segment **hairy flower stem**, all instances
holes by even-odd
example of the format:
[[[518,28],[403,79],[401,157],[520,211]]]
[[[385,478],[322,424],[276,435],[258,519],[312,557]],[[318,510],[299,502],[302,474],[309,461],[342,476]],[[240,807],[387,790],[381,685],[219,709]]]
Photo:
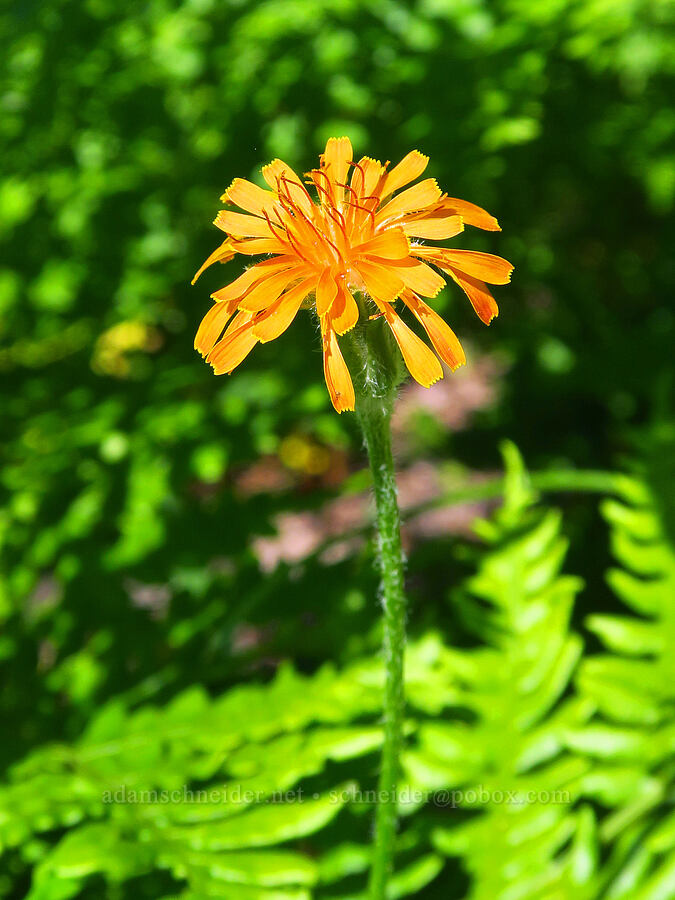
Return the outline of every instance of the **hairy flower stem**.
[[[406,601],[404,590],[404,566],[400,535],[400,521],[394,463],[391,444],[391,416],[397,388],[402,376],[400,354],[383,322],[379,320],[360,325],[350,333],[345,349],[359,375],[355,380],[357,396],[356,411],[363,432],[371,466],[377,515],[378,557],[381,580],[381,598],[383,609],[383,649],[385,676],[383,708],[384,734],[375,823],[375,835],[369,893],[371,900],[384,900],[393,868],[397,821],[397,796],[404,713],[404,661]]]
[[[390,430],[390,409],[382,408],[360,417],[371,464],[377,512],[378,545],[383,613],[383,649],[385,672],[384,703],[384,736],[376,813],[374,851],[370,883],[371,900],[383,900],[386,895],[386,886],[392,870],[396,832],[397,791],[404,711],[403,660],[405,641],[405,616],[406,610],[400,528],[400,522]]]

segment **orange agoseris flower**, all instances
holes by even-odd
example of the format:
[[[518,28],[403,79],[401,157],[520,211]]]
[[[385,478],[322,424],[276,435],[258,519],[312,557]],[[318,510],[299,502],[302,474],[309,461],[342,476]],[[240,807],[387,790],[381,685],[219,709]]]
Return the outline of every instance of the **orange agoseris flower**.
[[[411,375],[426,388],[444,376],[437,356],[401,319],[392,304],[400,299],[421,323],[438,355],[453,370],[466,361],[457,336],[423,298],[434,298],[446,284],[439,268],[464,290],[481,320],[487,324],[499,311],[485,283],[507,284],[513,268],[505,259],[487,253],[423,245],[419,239],[438,241],[454,237],[468,224],[490,231],[500,230],[497,220],[478,206],[443,194],[434,179],[428,178],[402,190],[424,172],[429,158],[414,150],[392,169],[367,156],[355,163],[349,138],[329,138],[319,165],[304,182],[278,158],[261,170],[268,190],[237,177],[220,199],[245,211],[221,210],[214,223],[229,236],[196,273],[193,283],[208,265],[229,260],[237,254],[266,256],[225,287],[211,295],[215,302],[199,326],[194,345],[218,375],[232,372],[258,343],[274,340],[288,328],[303,303],[312,302],[320,319],[325,379],[336,411],[354,410],[355,392],[336,337],[356,326],[360,313],[354,292],[373,302],[373,314],[385,316]],[[314,185],[316,201],[305,185]]]

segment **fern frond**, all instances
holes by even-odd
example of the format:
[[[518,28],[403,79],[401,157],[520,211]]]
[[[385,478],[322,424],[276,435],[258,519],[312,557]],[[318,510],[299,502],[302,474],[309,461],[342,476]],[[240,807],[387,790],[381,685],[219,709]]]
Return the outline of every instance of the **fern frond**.
[[[100,712],[77,744],[42,747],[11,770],[9,783],[0,789],[0,846],[38,846],[29,900],[60,900],[80,894],[94,876],[116,884],[165,872],[187,889],[181,897],[232,897],[256,900],[304,900],[316,894],[345,896],[365,881],[370,858],[369,835],[372,801],[356,796],[355,772],[371,789],[381,737],[380,712],[383,672],[379,660],[363,660],[339,672],[328,666],[309,677],[283,666],[270,684],[238,687],[215,699],[192,687],[164,707],[145,706],[133,712],[114,702]],[[451,673],[441,641],[431,635],[408,649],[408,690],[412,714],[434,715],[452,700]],[[403,897],[415,892],[438,874],[443,862],[411,828],[391,895]],[[330,864],[322,865],[320,834],[349,808],[353,830],[364,842],[351,848],[338,844]],[[36,844],[34,835],[47,837]]]
[[[434,830],[433,841],[438,850],[461,859],[472,879],[469,897],[479,900],[508,900],[570,896],[582,896],[580,869],[594,868],[592,863],[580,864],[581,857],[592,861],[589,812],[574,810],[581,781],[590,764],[566,750],[564,735],[570,727],[579,727],[591,713],[591,703],[566,696],[582,650],[580,637],[570,632],[570,616],[580,580],[560,573],[568,544],[561,533],[561,517],[557,512],[539,509],[516,448],[506,447],[508,470],[505,504],[492,520],[480,524],[479,531],[489,546],[476,575],[469,579],[462,601],[468,623],[485,637],[488,645],[454,654],[460,697],[456,719],[421,726],[417,748],[407,754],[405,764],[411,783],[444,792],[451,799],[444,823]]]
[[[591,724],[568,735],[568,746],[594,761],[594,769],[585,779],[584,792],[610,811],[601,824],[601,838],[613,848],[603,877],[611,900],[639,900],[675,896],[675,812],[673,805],[675,778],[675,553],[661,522],[656,504],[647,487],[636,480],[626,486],[624,500],[605,500],[601,509],[610,526],[612,552],[620,566],[609,571],[607,582],[630,611],[629,615],[591,615],[586,622],[609,652],[585,659],[577,677],[580,692],[593,703],[597,712]]]

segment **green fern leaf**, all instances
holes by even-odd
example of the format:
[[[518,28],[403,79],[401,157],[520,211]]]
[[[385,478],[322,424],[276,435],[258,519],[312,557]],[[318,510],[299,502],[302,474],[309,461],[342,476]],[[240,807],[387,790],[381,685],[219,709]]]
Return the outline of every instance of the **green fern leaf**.
[[[446,855],[460,858],[472,878],[469,896],[475,900],[531,900],[536,897],[583,897],[580,884],[588,884],[595,868],[594,834],[589,811],[574,812],[582,778],[591,765],[565,748],[566,730],[581,726],[591,713],[592,704],[566,697],[582,650],[580,638],[569,631],[569,620],[580,580],[560,574],[567,546],[561,534],[561,517],[557,512],[538,509],[524,467],[513,446],[506,447],[507,469],[505,504],[490,522],[480,524],[479,533],[490,545],[476,575],[469,580],[462,600],[470,627],[478,626],[478,636],[487,636],[487,646],[456,654],[463,721],[450,721],[421,727],[418,746],[406,756],[406,766],[411,782],[437,791],[445,787],[449,805],[448,823],[434,829],[433,844]]]
[[[631,615],[592,615],[586,623],[610,652],[585,659],[578,674],[579,691],[592,701],[598,713],[592,723],[568,734],[568,746],[597,763],[584,781],[584,792],[609,810],[601,825],[601,837],[613,849],[602,879],[611,900],[656,900],[675,896],[675,816],[671,810],[675,785],[675,655],[675,554],[660,520],[656,504],[644,484],[636,481],[627,483],[624,499],[604,501],[601,509],[610,526],[613,553],[621,567],[610,570],[607,580],[621,601],[629,608]]]

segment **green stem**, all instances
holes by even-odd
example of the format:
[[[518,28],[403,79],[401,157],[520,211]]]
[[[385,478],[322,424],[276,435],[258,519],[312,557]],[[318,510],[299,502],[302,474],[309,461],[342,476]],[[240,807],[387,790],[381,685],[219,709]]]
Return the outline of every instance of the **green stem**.
[[[354,380],[356,396],[356,413],[363,432],[371,466],[376,507],[378,554],[383,612],[383,649],[385,678],[383,708],[384,733],[375,822],[375,833],[369,891],[370,900],[384,900],[393,868],[397,823],[397,801],[404,712],[404,673],[405,617],[404,569],[400,533],[400,519],[394,463],[391,444],[391,417],[398,386],[406,375],[401,356],[388,326],[382,317],[371,322],[364,298],[357,297],[362,313],[361,322],[345,336],[341,345]]]
[[[397,818],[397,795],[404,712],[404,662],[406,601],[404,590],[403,558],[400,535],[400,521],[390,427],[391,405],[383,402],[368,404],[368,412],[362,412],[360,418],[371,465],[377,514],[378,554],[381,579],[381,599],[383,607],[383,647],[385,678],[383,711],[384,715],[384,735],[376,812],[374,850],[370,882],[370,897],[374,900],[383,900],[393,865]]]

